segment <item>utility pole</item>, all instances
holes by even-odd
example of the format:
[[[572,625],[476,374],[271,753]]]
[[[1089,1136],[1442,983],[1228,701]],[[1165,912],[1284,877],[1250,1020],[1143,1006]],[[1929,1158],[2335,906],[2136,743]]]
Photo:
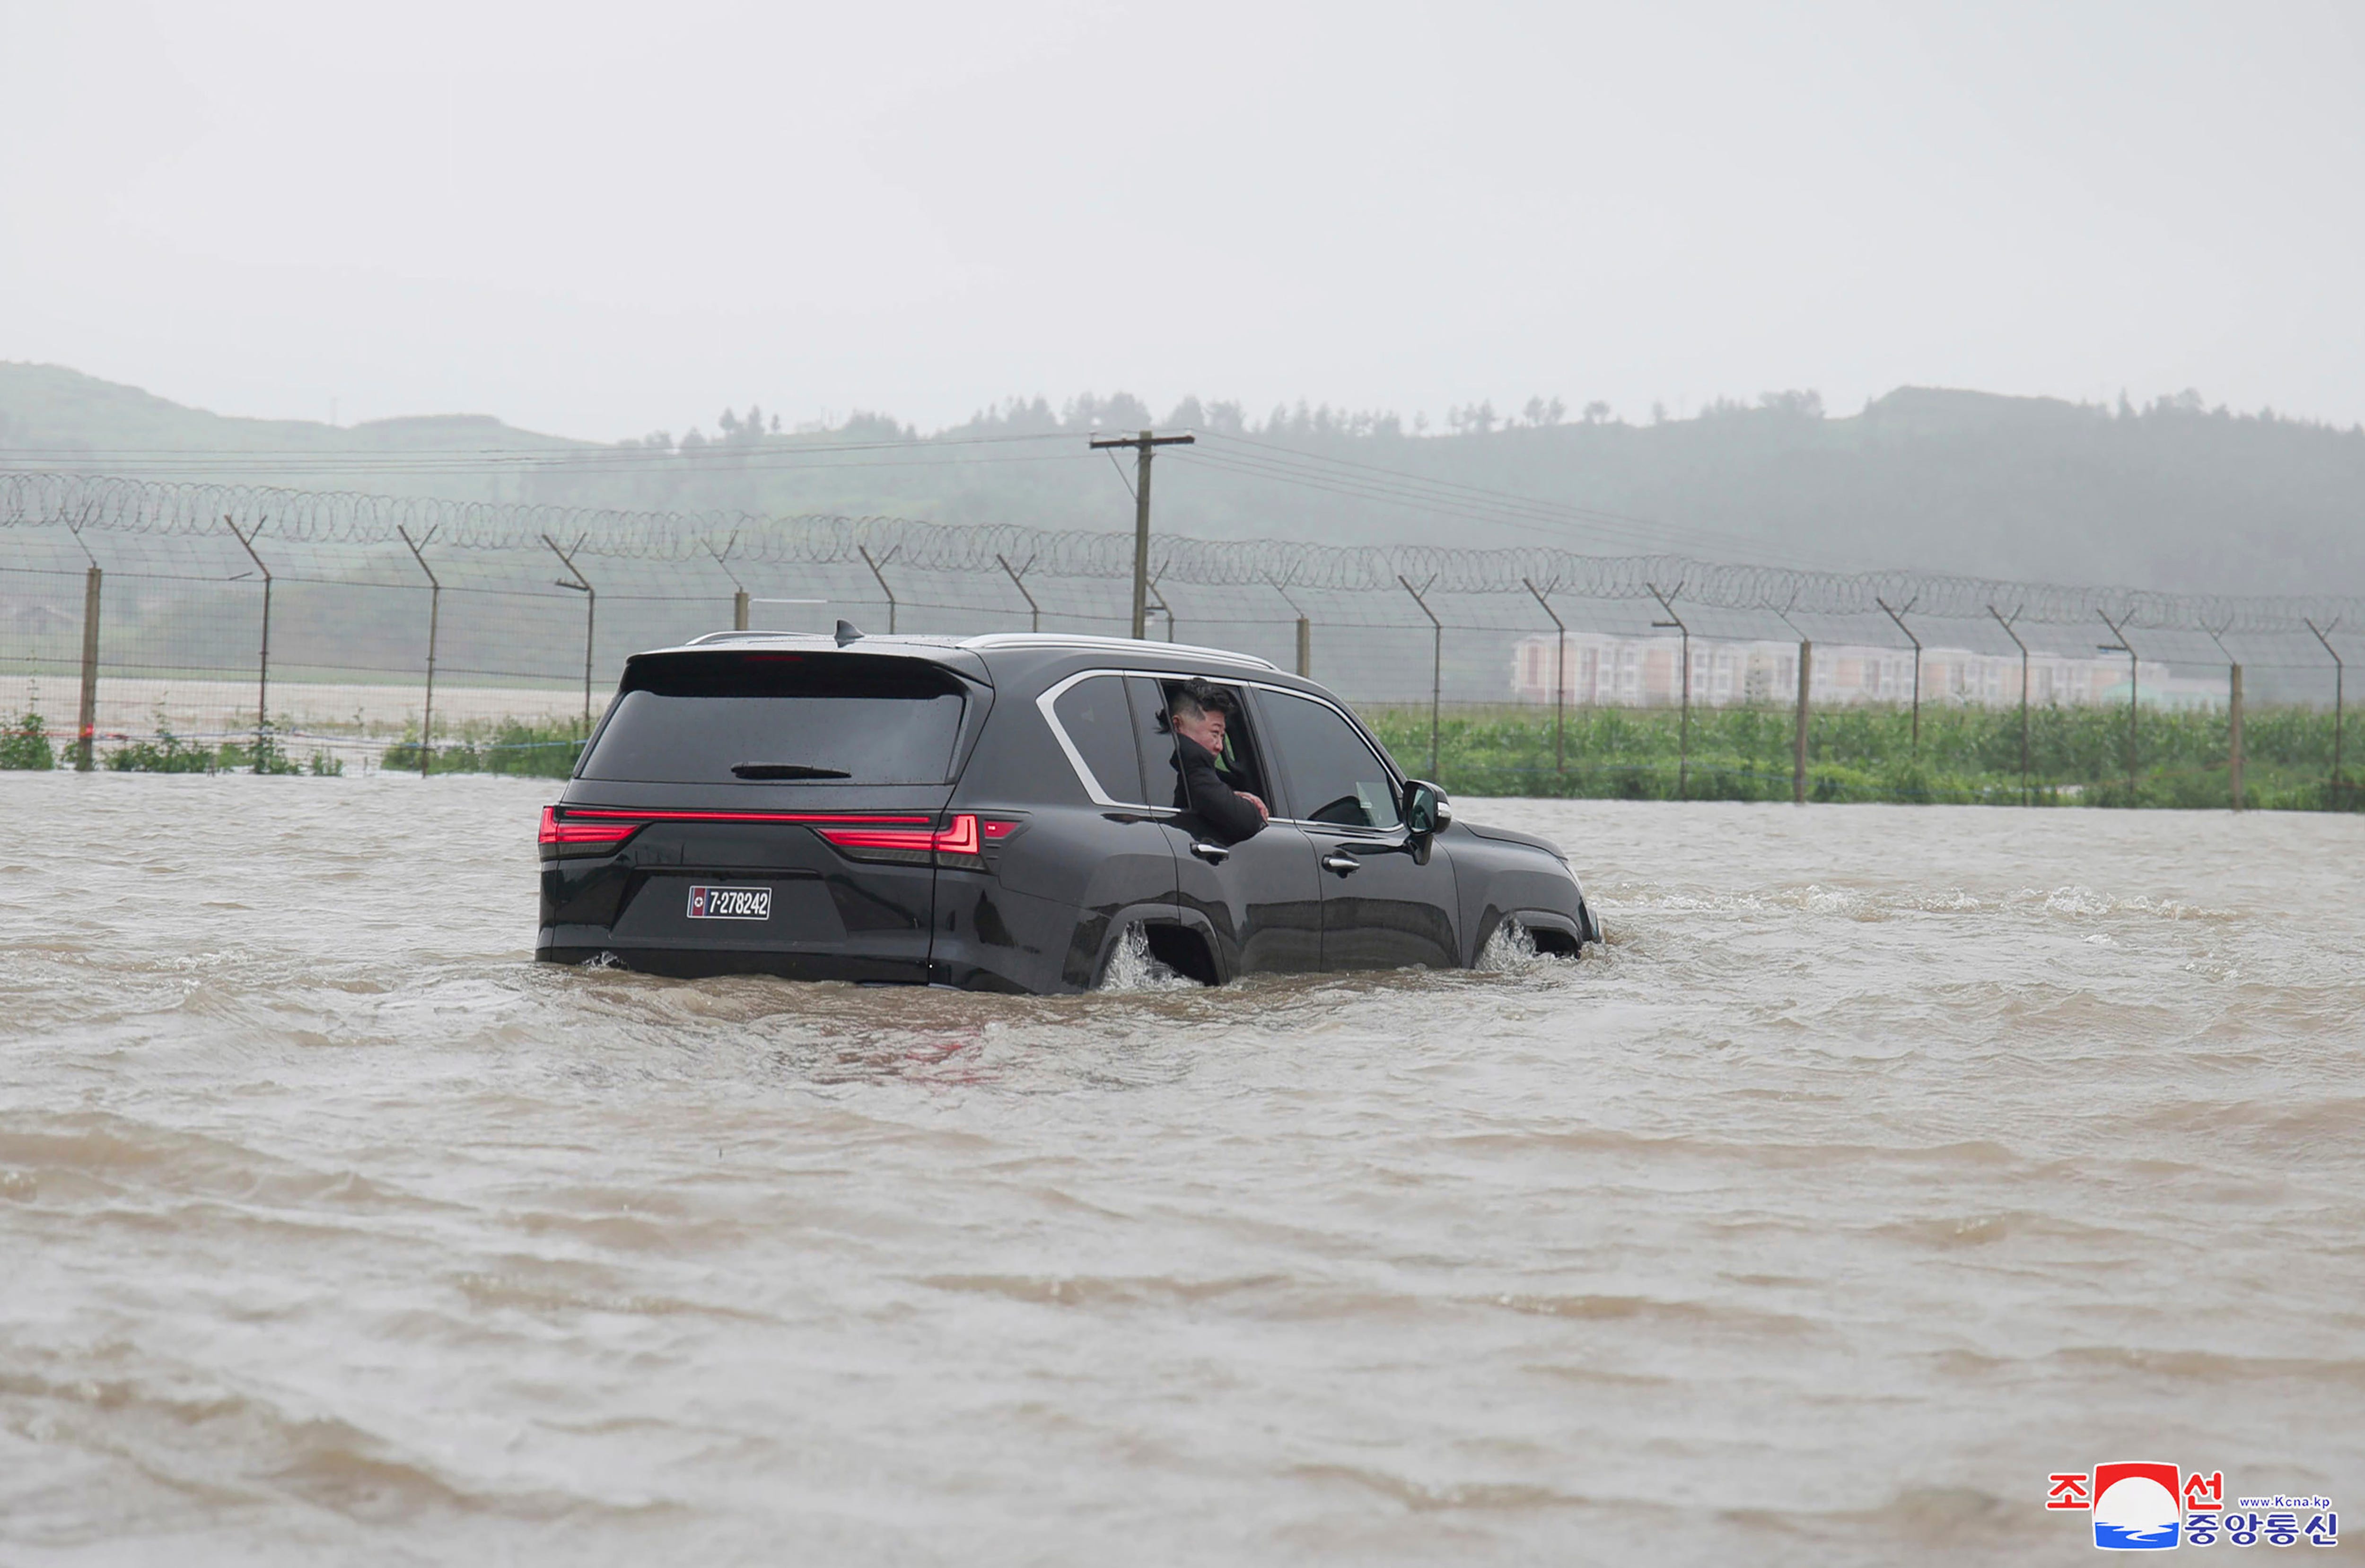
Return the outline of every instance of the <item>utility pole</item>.
[[[1138,478],[1134,487],[1137,508],[1131,628],[1132,638],[1144,641],[1149,601],[1149,552],[1152,456],[1155,447],[1194,443],[1196,438],[1191,434],[1159,436],[1145,429],[1138,436],[1119,438],[1092,438],[1090,447],[1096,450],[1132,446],[1138,450]]]

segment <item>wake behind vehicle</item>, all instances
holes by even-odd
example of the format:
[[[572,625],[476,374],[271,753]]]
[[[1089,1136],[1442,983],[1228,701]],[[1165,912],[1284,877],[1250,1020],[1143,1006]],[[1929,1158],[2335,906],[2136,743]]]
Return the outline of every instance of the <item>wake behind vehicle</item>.
[[[1545,840],[1455,822],[1441,790],[1405,776],[1346,708],[1319,686],[1248,655],[1167,644],[1048,634],[869,637],[841,622],[838,635],[729,632],[633,656],[561,801],[544,811],[539,958],[688,976],[734,972],[1042,993],[1091,990],[1135,926],[1161,962],[1208,985],[1250,973],[1471,965],[1507,922],[1523,929],[1540,951],[1575,958],[1599,932],[1575,874]],[[1227,843],[1181,790],[1168,702],[1194,677],[1213,683],[1236,704],[1223,763],[1272,809],[1263,831]]]

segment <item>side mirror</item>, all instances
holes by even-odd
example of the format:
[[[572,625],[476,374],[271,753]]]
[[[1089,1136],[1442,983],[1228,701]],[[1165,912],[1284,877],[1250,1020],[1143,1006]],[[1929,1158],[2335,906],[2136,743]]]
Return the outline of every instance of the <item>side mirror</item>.
[[[1401,813],[1409,834],[1416,839],[1426,839],[1451,823],[1452,817],[1449,800],[1438,786],[1424,780],[1407,780],[1403,789]]]

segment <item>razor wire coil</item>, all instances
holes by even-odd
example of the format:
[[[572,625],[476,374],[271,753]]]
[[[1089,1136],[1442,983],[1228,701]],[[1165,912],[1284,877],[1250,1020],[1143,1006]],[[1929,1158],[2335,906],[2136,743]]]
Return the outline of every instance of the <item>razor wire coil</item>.
[[[1119,580],[1133,570],[1129,534],[1003,524],[945,524],[895,517],[650,511],[433,498],[15,470],[0,474],[0,527],[171,538],[218,535],[227,522],[251,537],[309,545],[393,545],[404,531],[443,551],[538,550],[546,535],[594,559],[824,566],[856,564],[865,549],[920,572],[1000,573],[1002,559],[1031,559],[1028,577]],[[2365,599],[2338,596],[2242,597],[2025,582],[1891,570],[1858,574],[1709,562],[1678,554],[1593,555],[1547,547],[1461,548],[1214,540],[1164,535],[1154,541],[1151,573],[1158,580],[1215,588],[1278,587],[1347,593],[1399,593],[1402,580],[1422,581],[1440,594],[1528,594],[1530,584],[1546,596],[1608,600],[1649,600],[1656,590],[1685,603],[1722,610],[1827,617],[1880,615],[1884,600],[1930,619],[1984,620],[1992,611],[2039,625],[2094,624],[2101,619],[2148,629],[2249,634],[2303,633],[2308,624],[2365,624]]]

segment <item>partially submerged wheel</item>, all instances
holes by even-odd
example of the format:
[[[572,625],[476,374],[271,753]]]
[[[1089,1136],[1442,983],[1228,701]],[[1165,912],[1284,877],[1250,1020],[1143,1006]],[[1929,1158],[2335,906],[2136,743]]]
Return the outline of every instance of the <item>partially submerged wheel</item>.
[[[1189,984],[1210,986],[1218,983],[1214,960],[1203,937],[1186,927],[1168,923],[1137,922],[1130,924],[1113,945],[1096,990],[1120,991],[1166,989]]]
[[[1533,968],[1542,960],[1575,960],[1581,953],[1582,942],[1574,933],[1553,925],[1531,924],[1508,915],[1500,922],[1479,956],[1477,969],[1496,971],[1517,971]]]

